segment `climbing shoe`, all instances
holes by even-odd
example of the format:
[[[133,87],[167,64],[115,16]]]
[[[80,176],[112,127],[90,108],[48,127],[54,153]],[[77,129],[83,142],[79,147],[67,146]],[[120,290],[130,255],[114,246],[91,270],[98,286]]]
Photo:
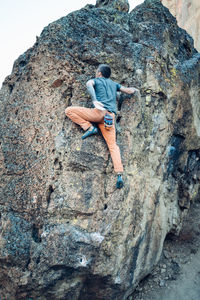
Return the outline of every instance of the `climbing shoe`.
[[[122,180],[122,175],[120,174],[118,174],[116,186],[119,190],[120,189],[124,186],[123,178]]]
[[[91,126],[85,133],[82,137],[82,139],[86,139],[88,137],[94,135],[98,133],[98,128],[95,126]]]

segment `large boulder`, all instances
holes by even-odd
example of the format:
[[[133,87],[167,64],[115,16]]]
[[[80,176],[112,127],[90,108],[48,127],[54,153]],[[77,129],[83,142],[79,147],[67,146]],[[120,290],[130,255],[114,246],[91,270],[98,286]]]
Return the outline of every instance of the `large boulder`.
[[[191,202],[198,197],[200,177],[200,104],[199,99],[200,76],[200,56],[193,47],[193,39],[183,30],[178,27],[175,19],[158,0],[147,0],[129,14],[110,5],[97,7],[90,5],[52,23],[44,29],[34,46],[16,60],[11,75],[6,78],[0,93],[0,133],[1,137],[0,154],[1,191],[0,198],[1,223],[0,242],[0,287],[2,299],[67,299],[71,300],[98,299],[110,300],[127,299],[139,281],[149,273],[160,257],[165,238],[168,233],[178,233]],[[85,82],[92,77],[99,63],[109,63],[112,69],[112,79],[126,86],[134,86],[140,89],[141,94],[134,97],[121,96],[117,121],[117,139],[121,150],[124,167],[125,187],[118,191],[115,187],[115,176],[109,153],[101,135],[81,141],[82,129],[64,116],[65,108],[70,105],[90,106],[91,102],[86,92]]]

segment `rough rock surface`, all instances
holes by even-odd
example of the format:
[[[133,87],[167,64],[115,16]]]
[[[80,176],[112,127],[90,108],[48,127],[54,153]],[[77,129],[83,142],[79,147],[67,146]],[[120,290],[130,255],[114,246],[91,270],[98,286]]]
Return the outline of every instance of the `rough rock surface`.
[[[111,5],[97,7],[90,5],[52,23],[44,29],[34,46],[15,61],[12,74],[5,79],[0,95],[1,179],[0,209],[1,213],[0,252],[1,271],[0,276],[0,295],[2,299],[67,299],[71,300],[100,299],[127,299],[141,279],[149,274],[160,258],[165,238],[168,233],[178,233],[191,202],[198,198],[200,175],[200,111],[199,92],[200,56],[193,47],[193,41],[186,32],[178,27],[175,19],[158,0],[147,0],[129,14]],[[90,106],[91,102],[86,92],[85,81],[92,77],[99,63],[109,63],[113,69],[112,78],[124,85],[134,86],[140,89],[141,97],[121,97],[119,104],[119,114],[117,118],[117,136],[125,169],[125,189],[116,190],[112,163],[104,141],[100,135],[81,141],[82,130],[64,116],[64,110],[69,105]]]
[[[128,12],[129,10],[129,4],[128,0],[119,0],[121,1],[117,0],[97,0],[96,3],[96,7],[105,7],[105,6],[109,7],[109,6],[114,9],[116,9],[120,11]]]
[[[178,236],[170,235],[166,238],[163,249],[163,254],[158,264],[149,275],[140,282],[133,295],[128,298],[128,300],[199,300],[200,296],[200,278],[199,274],[200,266],[200,221],[199,217],[200,213],[200,202],[198,201],[192,204],[190,210],[185,219],[182,229]]]
[[[200,51],[200,1],[198,0],[161,0],[161,1],[165,6],[169,8],[170,12],[175,16],[178,22],[178,25],[183,28],[192,36],[194,40],[194,44],[197,50]]]

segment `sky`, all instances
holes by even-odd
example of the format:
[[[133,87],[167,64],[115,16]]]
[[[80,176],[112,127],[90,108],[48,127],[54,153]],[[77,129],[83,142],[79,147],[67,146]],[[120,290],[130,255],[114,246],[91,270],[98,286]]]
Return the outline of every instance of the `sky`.
[[[14,61],[29,48],[32,47],[36,40],[36,36],[40,36],[41,33],[44,27],[50,23],[68,14],[73,11],[80,9],[87,4],[95,4],[97,0],[25,0],[0,0],[0,72],[0,88],[6,76],[11,73]],[[139,4],[140,4],[145,0],[129,0],[130,10]]]

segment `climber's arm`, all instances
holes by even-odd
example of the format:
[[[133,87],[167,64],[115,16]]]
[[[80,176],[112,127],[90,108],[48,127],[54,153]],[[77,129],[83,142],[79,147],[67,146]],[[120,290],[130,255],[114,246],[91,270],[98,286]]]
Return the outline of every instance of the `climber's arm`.
[[[97,100],[95,91],[94,87],[95,83],[94,80],[90,79],[92,80],[87,81],[86,85],[87,87],[88,92],[91,97],[92,100],[95,107],[100,110],[105,110],[105,109],[102,103]]]
[[[133,94],[139,92],[139,90],[135,88],[131,87],[130,88],[128,87],[121,86],[120,91],[127,94]]]
[[[89,95],[90,95],[93,102],[96,101],[97,101],[96,96],[95,90],[94,87],[95,83],[94,80],[90,79],[92,80],[87,81],[87,82],[86,84]]]

